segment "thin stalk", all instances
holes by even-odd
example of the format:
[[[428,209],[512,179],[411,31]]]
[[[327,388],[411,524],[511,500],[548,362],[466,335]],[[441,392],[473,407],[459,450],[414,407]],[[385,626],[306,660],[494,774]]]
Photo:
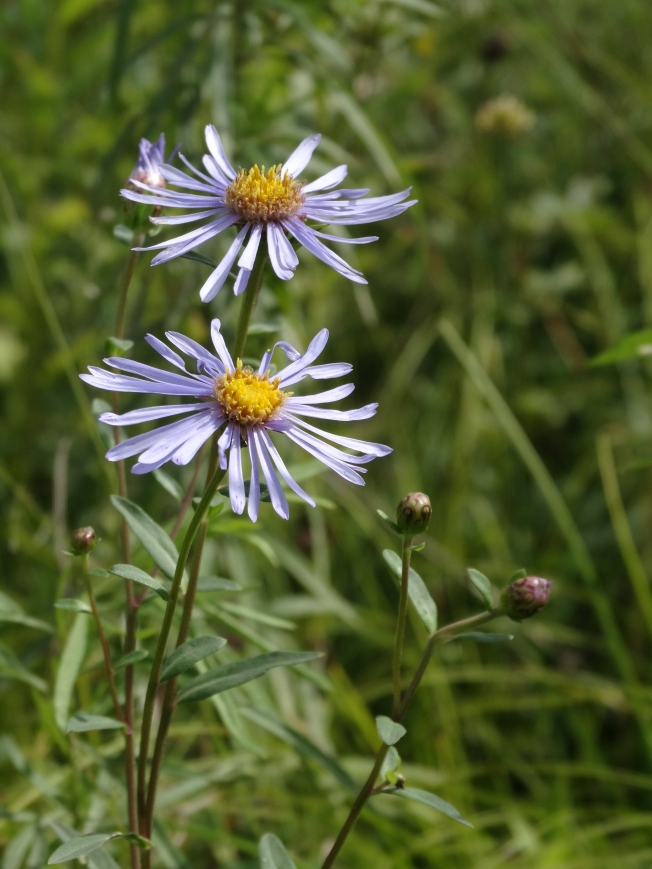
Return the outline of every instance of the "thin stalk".
[[[393,659],[393,700],[392,717],[395,718],[399,711],[401,704],[401,666],[407,615],[409,574],[413,537],[402,536],[402,567],[399,603]]]
[[[181,582],[192,544],[216,490],[226,473],[218,467],[206,487],[203,495],[182,542],[168,601],[160,631],[157,645],[147,687],[142,719],[137,788],[138,811],[141,829],[145,835],[147,779],[147,763],[152,721],[154,707],[164,655],[180,590]],[[145,856],[147,852],[143,853],[143,863],[145,866]]]
[[[177,682],[177,677],[170,679],[167,683],[150,771],[146,807],[146,835],[150,839],[152,829],[154,809],[160,771],[163,759],[166,740],[175,706],[175,698]],[[193,551],[193,556],[188,586],[185,596],[181,620],[175,648],[180,648],[188,639],[202,557],[208,526],[208,515],[205,515],[200,524]],[[215,472],[218,457],[216,444],[213,444],[209,466],[207,472],[207,484]]]
[[[126,723],[125,736],[125,767],[129,828],[132,833],[138,833],[138,815],[136,791],[135,754],[133,725],[134,721],[134,664],[125,667],[125,695],[124,718]],[[121,339],[124,334],[126,309],[129,290],[139,256],[137,251],[131,250],[120,285],[114,330],[114,337]],[[133,651],[136,645],[137,615],[137,603],[132,580],[125,580],[126,614],[126,632],[123,652],[127,654]],[[123,559],[125,563],[131,563],[131,554],[128,524],[123,517],[121,524],[121,536]],[[117,464],[118,490],[121,497],[128,498],[128,492],[125,462],[120,460]],[[140,869],[140,852],[137,845],[133,843],[129,846],[132,869]],[[141,247],[144,241],[144,233],[141,232],[134,237],[134,247]],[[119,414],[119,393],[113,393],[113,412]],[[121,443],[121,428],[117,426],[114,430],[115,444]]]
[[[121,721],[125,721],[125,716],[118,698],[115,683],[110,651],[108,643],[101,620],[88,571],[88,554],[83,554],[81,558],[82,562],[83,577],[96,625],[103,653],[105,669],[110,694],[116,714]]]
[[[256,260],[248,286],[243,295],[232,356],[234,360],[242,358],[247,338],[251,316],[257,301],[262,283],[262,279],[267,259],[267,254],[259,254]]]
[[[423,653],[421,660],[402,701],[392,717],[399,723],[404,717],[424,674],[436,646],[452,638],[457,634],[492,620],[501,615],[503,611],[495,609],[451,624],[441,629],[431,636]],[[322,869],[329,869],[333,865],[367,800],[374,791],[374,785],[390,746],[382,744],[378,749],[374,765],[368,778],[362,787],[330,851],[322,865]],[[405,567],[407,554],[407,574],[409,577],[409,560],[410,552],[405,552],[410,543],[404,542],[403,553],[403,563]],[[396,664],[396,650],[394,660]]]

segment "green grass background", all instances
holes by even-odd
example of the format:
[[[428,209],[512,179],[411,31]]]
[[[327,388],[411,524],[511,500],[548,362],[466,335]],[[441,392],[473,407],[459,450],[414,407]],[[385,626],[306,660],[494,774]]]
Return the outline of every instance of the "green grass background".
[[[323,649],[326,656],[319,684],[282,670],[228,694],[228,709],[207,702],[185,708],[175,717],[159,800],[158,860],[170,869],[257,866],[256,841],[267,830],[281,836],[301,869],[317,869],[353,796],[321,765],[247,719],[242,707],[264,709],[338,759],[354,780],[364,780],[377,744],[374,716],[389,710],[396,589],[379,553],[395,543],[374,510],[392,511],[405,492],[420,488],[431,495],[434,513],[425,549],[414,562],[439,605],[441,624],[479,611],[464,568],[480,568],[500,587],[518,567],[554,580],[553,602],[538,619],[510,627],[516,638],[508,647],[454,643],[443,647],[428,671],[400,746],[408,784],[433,790],[457,806],[475,825],[471,831],[424,807],[379,797],[358,824],[338,863],[343,867],[451,869],[605,869],[652,866],[651,514],[652,408],[646,359],[592,370],[588,360],[632,330],[652,326],[652,8],[643,0],[543,0],[329,0],[185,0],[5,0],[0,9],[0,589],[30,615],[53,625],[53,634],[11,620],[0,622],[0,825],[1,869],[42,867],[57,840],[47,824],[56,819],[84,831],[124,828],[121,739],[108,733],[63,737],[53,720],[52,690],[60,652],[74,617],[52,606],[57,597],[83,595],[74,563],[62,554],[70,529],[92,523],[102,538],[94,564],[107,566],[118,560],[118,515],[109,504],[113,469],[100,460],[90,412],[93,395],[76,374],[101,359],[115,314],[117,288],[128,250],[111,232],[122,219],[118,190],[135,162],[138,138],[165,135],[196,163],[203,150],[203,126],[215,122],[236,164],[280,163],[303,136],[319,130],[324,138],[309,170],[316,173],[347,161],[351,186],[369,186],[375,196],[412,185],[419,204],[397,219],[370,228],[380,242],[344,254],[368,276],[369,287],[352,285],[307,254],[290,284],[268,277],[255,318],[302,347],[325,324],[332,331],[326,359],[354,362],[357,403],[380,401],[377,418],[355,426],[357,436],[390,443],[395,453],[370,465],[366,489],[351,487],[329,472],[307,478],[306,487],[323,501],[316,512],[295,503],[288,524],[264,509],[254,537],[247,523],[215,522],[207,547],[204,572],[230,577],[247,588],[238,596],[203,595],[195,630],[228,636],[231,654],[254,654],[258,647]],[[151,270],[144,255],[133,283],[127,328],[132,358],[153,359],[142,335],[174,328],[206,342],[214,315],[232,336],[238,307],[227,286],[208,307],[197,300],[207,267],[184,259]],[[474,124],[478,108],[501,93],[517,96],[536,116],[533,128],[515,137],[484,132]],[[93,628],[72,708],[110,715]],[[130,479],[130,495],[169,529],[175,519],[175,500],[151,477]],[[116,653],[122,628],[120,589],[104,579],[97,589]],[[152,648],[161,612],[156,600],[143,606],[139,644]],[[426,636],[416,620],[407,631],[406,669],[416,666]],[[260,356],[271,336],[252,336],[247,352]],[[223,601],[254,609],[254,617],[226,611]],[[288,450],[288,460],[310,475],[305,457]],[[215,259],[223,248],[218,239],[201,250]],[[255,612],[293,623],[261,624]],[[186,484],[191,468],[170,471]]]

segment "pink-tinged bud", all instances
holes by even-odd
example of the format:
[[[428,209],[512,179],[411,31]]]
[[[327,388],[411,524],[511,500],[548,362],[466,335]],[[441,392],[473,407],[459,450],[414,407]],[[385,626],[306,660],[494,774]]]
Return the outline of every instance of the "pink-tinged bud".
[[[412,535],[423,533],[427,530],[432,514],[432,509],[429,497],[423,493],[418,492],[411,493],[404,497],[398,506],[397,511],[397,523],[400,530],[403,534]]]
[[[76,555],[81,555],[86,554],[93,550],[96,545],[97,541],[96,533],[92,527],[89,526],[76,529],[71,536],[71,541],[72,549]]]
[[[159,168],[164,161],[165,138],[162,133],[158,141],[154,144],[143,138],[139,144],[139,156],[136,164],[127,182],[128,187],[143,193],[147,192],[131,182],[136,181],[151,187],[165,188],[166,184]]]
[[[505,587],[500,595],[500,604],[506,615],[517,622],[535,615],[548,604],[550,598],[552,582],[536,576],[527,576],[516,580]]]

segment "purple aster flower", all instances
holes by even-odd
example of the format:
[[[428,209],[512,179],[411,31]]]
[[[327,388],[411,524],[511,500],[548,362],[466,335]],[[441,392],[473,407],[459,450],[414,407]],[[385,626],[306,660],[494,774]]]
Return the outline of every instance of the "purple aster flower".
[[[309,377],[318,380],[340,377],[352,371],[350,363],[313,364],[327,344],[328,332],[325,328],[316,335],[303,355],[287,342],[279,342],[264,354],[257,372],[232,359],[220,331],[220,320],[212,321],[211,334],[217,357],[190,338],[176,332],[165,333],[169,342],[196,362],[197,374],[187,370],[184,358],[156,337],[147,334],[146,340],[165,360],[184,372],[180,375],[117,356],[103,360],[112,367],[136,376],[125,376],[94,367],[80,377],[93,386],[113,392],[151,393],[161,395],[186,396],[195,399],[194,403],[149,407],[121,414],[103,413],[100,420],[111,425],[127,426],[181,414],[191,414],[181,420],[128,439],[109,449],[107,459],[117,461],[139,455],[132,472],[140,475],[155,470],[168,461],[185,466],[204,443],[221,427],[225,427],[218,441],[220,467],[227,470],[231,505],[235,513],[242,514],[247,499],[242,460],[243,445],[248,453],[251,471],[248,495],[248,516],[256,522],[260,499],[262,473],[275,511],[286,520],[289,515],[288,503],[277,475],[300,497],[312,506],[316,504],[291,476],[270,436],[270,432],[283,434],[351,483],[364,485],[362,465],[392,452],[387,446],[325,432],[305,421],[304,417],[342,421],[362,420],[375,415],[377,403],[349,411],[321,407],[350,395],[355,386],[349,383],[317,394],[297,396],[286,389]],[[290,363],[272,377],[268,371],[273,353],[277,347],[284,351]]]
[[[197,178],[165,164],[159,169],[167,183],[193,192],[162,190],[145,183],[133,182],[147,194],[122,189],[122,196],[137,202],[196,210],[188,214],[152,218],[153,223],[168,225],[185,224],[209,217],[209,222],[185,234],[142,250],[161,250],[151,262],[155,265],[183,255],[232,226],[236,226],[238,231],[226,254],[200,290],[200,298],[207,303],[220,291],[244,244],[244,249],[238,261],[239,270],[234,287],[235,295],[241,294],[246,287],[264,234],[270,260],[276,275],[283,280],[291,279],[298,264],[298,258],[288,236],[292,237],[317,257],[352,282],[367,283],[363,275],[325,245],[321,240],[359,244],[375,241],[377,236],[349,239],[324,233],[307,224],[307,219],[322,224],[357,225],[388,219],[405,211],[414,201],[404,202],[411,189],[387,196],[364,198],[369,189],[334,189],[347,175],[347,165],[341,165],[312,182],[304,183],[297,179],[308,163],[321,138],[319,134],[311,135],[302,142],[283,165],[235,171],[227,158],[215,126],[208,125],[205,132],[209,153],[202,158],[207,174],[198,171],[180,154],[181,158]]]
[[[165,162],[165,137],[162,132],[158,140],[155,144],[144,138],[139,141],[139,156],[135,166],[130,175],[127,184],[132,185],[145,185],[149,188],[165,188],[166,184],[160,168]]]

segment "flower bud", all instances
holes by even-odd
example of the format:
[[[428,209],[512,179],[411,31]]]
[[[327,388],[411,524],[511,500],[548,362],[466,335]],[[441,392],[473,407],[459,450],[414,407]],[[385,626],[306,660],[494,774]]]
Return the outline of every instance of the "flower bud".
[[[427,530],[432,514],[432,509],[429,497],[423,493],[418,492],[411,493],[404,497],[398,506],[397,511],[397,523],[400,530],[403,534],[413,535],[423,533]]]
[[[552,582],[536,576],[527,576],[518,579],[506,586],[503,590],[500,597],[500,604],[506,615],[517,622],[532,617],[547,605],[550,598]]]
[[[97,542],[95,530],[89,526],[76,529],[72,534],[71,539],[72,549],[76,555],[81,555],[86,554],[93,550]]]

